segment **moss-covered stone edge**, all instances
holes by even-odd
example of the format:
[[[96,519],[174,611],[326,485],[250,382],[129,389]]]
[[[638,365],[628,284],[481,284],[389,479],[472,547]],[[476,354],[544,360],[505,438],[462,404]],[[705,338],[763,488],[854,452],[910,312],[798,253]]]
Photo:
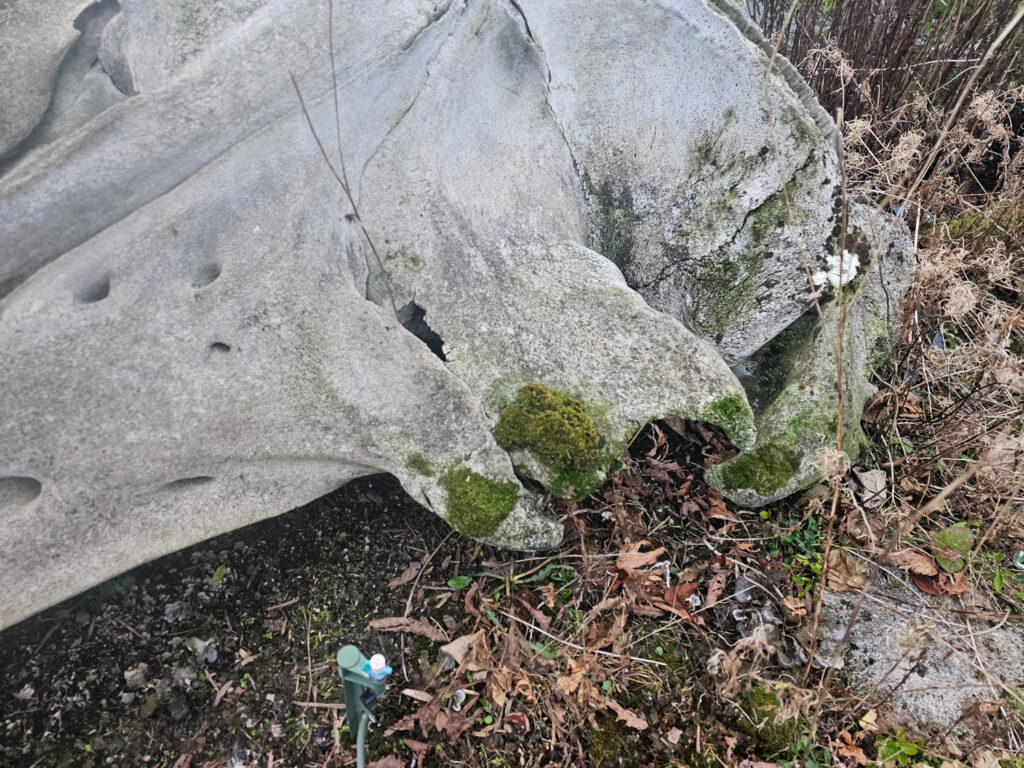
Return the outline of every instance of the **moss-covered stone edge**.
[[[539,460],[534,452],[521,448],[509,448],[514,466],[519,473],[542,484],[555,496],[579,501],[600,487],[607,477],[623,467],[623,455],[631,439],[645,424],[658,419],[674,417],[699,421],[721,427],[733,443],[742,448],[754,446],[756,435],[753,413],[742,391],[732,391],[700,404],[687,407],[657,409],[638,418],[616,418],[617,406],[613,403],[573,393],[565,393],[580,403],[600,436],[601,443],[593,459],[577,466],[559,467]],[[530,384],[504,382],[502,386],[496,387],[488,401],[488,410],[500,413],[514,401],[513,392],[517,393]]]
[[[493,534],[515,508],[520,490],[519,485],[512,481],[497,481],[486,477],[464,466],[459,466],[444,472],[437,481],[447,494],[447,503],[444,517],[451,526],[464,535],[476,539],[484,538]]]

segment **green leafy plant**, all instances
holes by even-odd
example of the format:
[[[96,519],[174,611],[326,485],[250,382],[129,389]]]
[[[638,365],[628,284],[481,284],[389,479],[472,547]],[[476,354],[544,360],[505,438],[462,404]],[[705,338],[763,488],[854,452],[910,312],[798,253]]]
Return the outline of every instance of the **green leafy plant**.
[[[938,565],[948,572],[952,573],[962,570],[965,564],[964,557],[970,552],[975,538],[965,522],[960,522],[933,533],[933,554]]]
[[[924,745],[922,740],[912,741],[908,740],[904,729],[900,728],[894,738],[885,738],[879,748],[878,759],[883,765],[891,766],[896,765],[905,768],[911,764],[912,759],[919,755]]]

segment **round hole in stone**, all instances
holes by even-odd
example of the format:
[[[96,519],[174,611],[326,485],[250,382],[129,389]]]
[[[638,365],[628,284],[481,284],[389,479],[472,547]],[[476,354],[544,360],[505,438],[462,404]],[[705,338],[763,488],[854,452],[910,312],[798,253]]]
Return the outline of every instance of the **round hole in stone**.
[[[34,501],[41,493],[42,487],[40,482],[34,478],[13,476],[15,477],[0,477],[0,513],[12,512]]]
[[[231,346],[225,343],[221,342],[213,342],[209,347],[210,351],[217,353],[226,353],[231,351]]]
[[[203,485],[214,481],[213,476],[195,476],[180,479],[170,482],[163,486],[163,490],[176,491],[182,490],[197,486]]]
[[[110,274],[106,273],[101,276],[95,277],[86,281],[75,290],[74,295],[75,300],[79,303],[85,304],[94,303],[104,300],[109,296],[110,288]]]
[[[209,262],[198,269],[194,274],[192,282],[192,287],[198,289],[210,284],[216,280],[220,275],[220,266],[215,262]]]

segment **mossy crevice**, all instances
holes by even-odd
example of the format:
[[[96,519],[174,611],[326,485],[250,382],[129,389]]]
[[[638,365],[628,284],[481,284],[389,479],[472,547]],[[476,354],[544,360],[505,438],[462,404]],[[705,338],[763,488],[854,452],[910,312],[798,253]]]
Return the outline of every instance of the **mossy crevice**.
[[[685,417],[716,425],[722,428],[733,443],[737,446],[743,448],[752,447],[756,434],[752,410],[746,399],[743,395],[737,392],[733,392],[717,398],[694,414]]]
[[[493,534],[514,509],[520,489],[516,483],[492,480],[464,467],[458,467],[447,472],[439,478],[440,485],[447,492],[448,498],[445,518],[451,526],[466,536],[479,539]]]

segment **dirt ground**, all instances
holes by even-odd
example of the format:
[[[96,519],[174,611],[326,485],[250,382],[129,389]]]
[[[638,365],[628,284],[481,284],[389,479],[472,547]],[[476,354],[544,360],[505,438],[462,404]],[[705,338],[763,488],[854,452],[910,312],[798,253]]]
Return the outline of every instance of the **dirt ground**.
[[[584,503],[552,502],[549,512],[564,522],[566,537],[558,551],[531,554],[494,550],[463,538],[409,499],[389,476],[367,477],[301,509],[214,539],[148,564],[0,633],[0,764],[7,766],[157,766],[161,768],[336,767],[356,763],[334,659],[340,646],[353,642],[367,655],[382,651],[395,669],[368,740],[368,759],[381,768],[408,766],[681,766],[755,768],[867,764],[877,754],[880,764],[942,764],[940,751],[876,718],[871,697],[855,698],[843,673],[813,668],[814,588],[821,573],[824,527],[820,492],[762,512],[733,509],[702,482],[703,469],[732,450],[716,432],[686,422],[677,432],[662,423],[648,426],[626,453],[626,468]],[[1003,744],[1007,725],[991,714],[981,744]]]

